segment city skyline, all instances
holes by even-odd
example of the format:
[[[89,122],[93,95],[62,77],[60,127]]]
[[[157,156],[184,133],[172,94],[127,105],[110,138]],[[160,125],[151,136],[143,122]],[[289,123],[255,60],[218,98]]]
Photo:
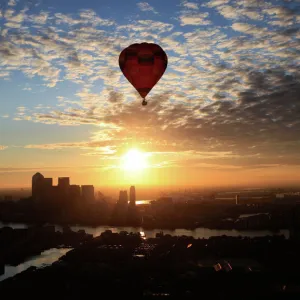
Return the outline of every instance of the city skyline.
[[[1,90],[0,111],[0,188],[29,187],[31,174],[38,170],[48,178],[54,178],[61,174],[87,184],[112,188],[132,185],[149,187],[268,186],[281,186],[296,185],[300,180],[299,142],[300,112],[299,92],[300,88],[299,44],[300,32],[299,3],[295,1],[219,0],[188,1],[174,0],[124,1],[114,0],[96,1],[46,0],[41,2],[6,0],[0,6],[0,86]],[[132,43],[158,43],[168,55],[168,67],[164,75],[147,97],[148,105],[142,108],[140,97],[124,77],[118,65],[119,53]]]
[[[57,185],[53,185],[53,178],[44,177],[39,171],[32,176],[31,185],[31,196],[32,200],[37,201],[43,204],[43,201],[54,202],[58,199],[64,202],[71,200],[65,200],[71,197],[72,201],[77,199],[75,198],[82,198],[83,201],[93,202],[96,200],[104,200],[107,196],[98,191],[96,196],[95,188],[93,185],[79,184],[71,184],[71,177],[63,177],[61,176],[57,178]],[[129,191],[125,190],[121,190],[119,193],[119,201],[124,202],[124,201],[132,207],[136,206],[136,191],[135,186],[130,186]],[[12,200],[10,195],[5,196]],[[108,199],[112,200],[109,195]]]

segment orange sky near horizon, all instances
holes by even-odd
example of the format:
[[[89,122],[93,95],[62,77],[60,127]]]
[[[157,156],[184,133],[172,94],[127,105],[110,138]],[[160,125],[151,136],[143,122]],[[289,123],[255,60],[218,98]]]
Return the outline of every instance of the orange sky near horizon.
[[[284,186],[295,185],[300,181],[300,171],[298,167],[291,167],[273,166],[248,170],[243,168],[223,169],[214,169],[210,166],[204,167],[195,167],[182,165],[157,168],[150,165],[146,168],[139,170],[124,170],[120,163],[120,167],[109,168],[105,169],[91,166],[54,168],[33,167],[23,169],[17,168],[12,171],[1,172],[0,175],[1,188],[31,187],[31,177],[34,173],[39,171],[46,177],[53,177],[53,185],[57,185],[57,177],[70,177],[72,184],[92,184],[96,187],[111,188],[126,188],[132,185],[147,187],[227,187],[233,186],[254,187]]]

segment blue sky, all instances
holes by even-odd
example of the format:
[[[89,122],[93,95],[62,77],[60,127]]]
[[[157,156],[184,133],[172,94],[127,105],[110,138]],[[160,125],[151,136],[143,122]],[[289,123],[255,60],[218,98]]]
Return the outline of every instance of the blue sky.
[[[26,179],[20,175],[29,168],[53,168],[54,177],[64,168],[86,168],[89,175],[93,165],[97,165],[95,173],[117,168],[117,162],[134,138],[136,146],[151,155],[153,168],[166,169],[194,166],[193,175],[198,172],[225,175],[233,171],[243,172],[259,181],[261,175],[255,173],[259,168],[274,181],[273,175],[298,166],[299,136],[298,95],[299,87],[299,56],[300,24],[299,1],[222,0],[194,1],[154,0],[146,2],[133,0],[85,1],[20,1],[10,0],[1,2],[0,27],[0,178],[5,186],[10,184],[12,176],[16,178],[12,184],[26,184]],[[122,49],[136,42],[154,42],[162,46],[169,58],[168,69],[161,80],[148,96],[149,107],[141,108],[139,95],[121,74],[118,64],[118,55]]]

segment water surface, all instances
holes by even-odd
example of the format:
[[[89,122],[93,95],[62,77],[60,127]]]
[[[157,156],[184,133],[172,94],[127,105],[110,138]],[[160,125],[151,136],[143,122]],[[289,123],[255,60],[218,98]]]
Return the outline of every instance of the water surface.
[[[56,249],[58,248],[53,248],[42,252],[40,255],[34,256],[28,259],[23,263],[22,263],[17,266],[12,266],[6,265],[5,268],[4,274],[0,277],[0,281],[4,280],[17,274],[24,271],[30,267],[34,266],[39,268],[50,265],[71,250],[71,248],[64,248]]]

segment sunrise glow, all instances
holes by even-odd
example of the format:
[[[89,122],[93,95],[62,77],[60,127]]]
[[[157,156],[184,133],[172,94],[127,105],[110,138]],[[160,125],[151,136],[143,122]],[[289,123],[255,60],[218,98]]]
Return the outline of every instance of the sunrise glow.
[[[121,164],[122,169],[130,171],[139,171],[144,169],[148,167],[148,164],[146,154],[137,149],[131,149],[122,157]]]

